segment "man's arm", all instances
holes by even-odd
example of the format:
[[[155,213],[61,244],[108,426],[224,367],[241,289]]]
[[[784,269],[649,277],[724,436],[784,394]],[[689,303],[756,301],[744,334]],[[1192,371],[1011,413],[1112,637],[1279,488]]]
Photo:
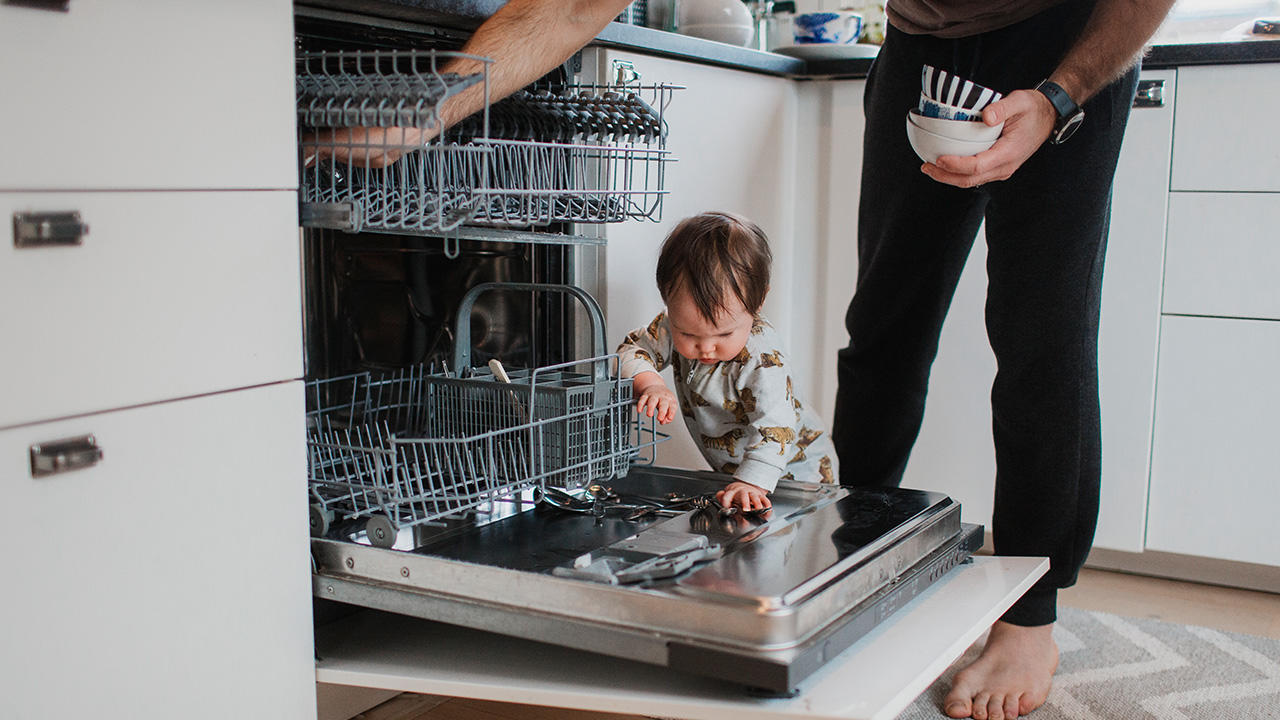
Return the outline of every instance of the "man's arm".
[[[630,4],[630,0],[510,0],[478,28],[462,49],[464,53],[492,58],[489,75],[490,102],[494,102],[529,84],[565,61],[590,41]],[[442,110],[445,127],[450,126],[483,108],[483,88],[476,84],[448,101]],[[473,60],[462,59],[446,64],[445,71],[465,74],[479,72],[483,63]]]
[[[1127,71],[1138,59],[1147,41],[1155,32],[1173,4],[1173,0],[1099,0],[1080,37],[1048,79],[1061,86],[1077,104],[1081,104]],[[971,187],[1008,178],[1041,146],[1051,133],[1057,116],[1053,106],[1043,94],[1033,89],[1015,90],[983,111],[983,120],[990,126],[1006,122],[1001,138],[988,150],[971,157],[944,156],[935,164],[925,164],[922,171],[935,180],[960,187]]]
[[[494,103],[539,78],[563,62],[593,39],[614,18],[629,5],[630,0],[510,0],[480,25],[462,49],[463,53],[490,58],[488,81],[489,102]],[[406,150],[427,143],[441,128],[422,129],[398,127],[382,128],[358,128],[323,130],[315,139],[319,155],[370,167],[382,167],[397,161]],[[475,84],[445,101],[441,109],[441,125],[448,127],[482,109],[485,103],[484,85]],[[457,58],[443,65],[440,71],[461,74],[481,73],[487,63],[467,58]]]

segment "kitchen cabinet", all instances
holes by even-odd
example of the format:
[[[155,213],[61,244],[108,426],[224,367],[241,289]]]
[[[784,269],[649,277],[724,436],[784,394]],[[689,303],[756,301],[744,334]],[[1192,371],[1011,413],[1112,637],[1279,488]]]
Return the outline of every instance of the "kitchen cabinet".
[[[174,189],[183,188],[285,188],[296,185],[294,142],[282,142],[275,123],[293,116],[292,3],[243,0],[213,3],[130,0],[74,0],[66,13],[6,5],[0,8],[0,46],[7,61],[0,65],[0,85],[6,93],[6,112],[0,114],[0,138],[5,138],[5,162],[0,165],[0,190]]]
[[[694,63],[610,50],[588,55],[586,63],[596,57],[606,73],[614,60],[632,61],[644,84],[663,82],[686,87],[676,92],[664,115],[668,128],[668,148],[676,160],[666,168],[666,195],[660,223],[634,221],[602,228],[608,242],[603,264],[606,289],[603,302],[611,344],[616,344],[628,330],[648,324],[664,306],[653,279],[661,241],[681,219],[708,210],[723,210],[740,214],[758,223],[770,238],[774,258],[772,287],[764,311],[788,343],[793,362],[805,367],[812,362],[812,343],[793,334],[809,323],[793,312],[797,255],[809,251],[791,230],[795,221],[794,175],[796,166],[797,103],[792,79],[723,69]],[[675,467],[706,468],[705,463],[680,421],[663,428],[674,436],[659,447],[658,464]],[[802,386],[798,391],[812,397],[813,388]]]
[[[6,340],[0,359],[7,377],[0,398],[0,474],[11,516],[0,533],[16,564],[0,606],[8,622],[0,667],[6,685],[0,715],[18,718],[91,716],[111,707],[138,718],[316,717],[310,607],[297,218],[291,2],[219,3],[76,0],[65,13],[0,3],[0,82],[9,101],[0,119],[0,207],[6,235],[0,261],[0,324]],[[80,217],[64,226],[83,233],[78,242],[28,213],[74,212]],[[59,444],[77,438],[78,449]]]
[[[804,132],[800,133],[797,152],[802,156],[816,159],[807,173],[798,171],[798,202],[810,197],[810,206],[797,213],[796,236],[813,235],[817,244],[811,260],[811,274],[796,282],[798,287],[809,287],[816,300],[812,312],[818,358],[813,366],[815,395],[812,401],[829,428],[832,422],[837,381],[836,363],[838,350],[847,345],[848,335],[844,325],[846,310],[852,298],[857,275],[857,228],[865,122],[863,103],[866,85],[865,79],[799,83]]]
[[[1161,329],[1147,543],[1148,550],[1245,563],[1246,582],[1274,591],[1275,585],[1251,583],[1280,566],[1268,510],[1280,502],[1274,434],[1277,427],[1275,361],[1280,353],[1280,304],[1274,286],[1280,263],[1274,219],[1280,208],[1280,153],[1274,145],[1274,114],[1280,110],[1280,77],[1270,65],[1180,69]],[[1238,118],[1229,132],[1220,127],[1222,116]]]
[[[1280,192],[1280,144],[1276,144],[1275,119],[1280,116],[1280,74],[1274,64],[1183,67],[1178,72],[1178,90],[1181,100],[1178,107],[1171,190],[1178,191]]]
[[[1169,203],[1168,242],[1163,303],[1163,313],[1280,320],[1280,293],[1276,289],[1276,281],[1280,274],[1280,232],[1274,220],[1280,212],[1280,193],[1177,192],[1171,194]]]
[[[0,666],[6,689],[0,705],[6,718],[65,718],[101,716],[106,708],[133,718],[314,718],[310,614],[306,610],[308,537],[303,484],[286,482],[305,461],[303,384],[291,382],[0,431],[0,470],[8,513],[0,538],[9,553],[7,589],[0,601],[6,627]],[[30,446],[92,434],[103,456],[94,466],[33,478],[28,460]]]
[[[1276,359],[1280,357],[1280,322],[1196,317],[1165,316],[1162,322],[1147,549],[1265,565],[1280,565],[1280,548],[1274,528],[1274,510],[1280,502],[1280,486],[1276,481],[1280,450],[1275,441],[1276,428],[1280,426],[1280,385],[1275,380]]]
[[[1173,128],[1175,70],[1142,72],[1143,80],[1163,82],[1163,105],[1132,109],[1114,185],[1099,334],[1099,374],[1103,440],[1102,497],[1095,546],[1140,553],[1144,541],[1151,425],[1154,397],[1165,222]],[[963,273],[942,333],[938,356],[932,371],[924,422],[904,478],[904,486],[938,489],[961,501],[968,522],[990,523],[995,466],[989,396],[997,365],[987,343],[983,312],[986,292],[984,231],[980,231]]]
[[[17,247],[11,242],[0,248],[0,286],[15,302],[0,323],[11,342],[0,348],[0,362],[7,372],[26,381],[6,383],[0,393],[0,427],[266,383],[297,375],[302,362],[297,244],[288,240],[296,234],[297,197],[294,191],[242,192],[174,192],[0,193],[0,217],[8,218],[17,213],[76,210],[89,229],[78,247]],[[211,218],[235,219],[238,231]]]

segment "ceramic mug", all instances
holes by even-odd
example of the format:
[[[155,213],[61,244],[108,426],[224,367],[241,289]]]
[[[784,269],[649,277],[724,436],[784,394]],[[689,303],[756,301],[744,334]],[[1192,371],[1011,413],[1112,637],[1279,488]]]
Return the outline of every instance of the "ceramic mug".
[[[833,11],[799,14],[795,15],[792,21],[793,36],[795,44],[826,44],[849,45],[857,43],[860,37],[863,25],[863,18],[859,13],[848,11]]]

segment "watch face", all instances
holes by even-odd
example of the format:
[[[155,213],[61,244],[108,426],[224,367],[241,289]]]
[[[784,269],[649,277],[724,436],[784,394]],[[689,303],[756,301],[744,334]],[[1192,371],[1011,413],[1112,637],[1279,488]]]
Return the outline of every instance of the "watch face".
[[[1056,130],[1052,142],[1055,144],[1061,144],[1067,141],[1076,131],[1080,126],[1084,118],[1084,111],[1079,111],[1067,118],[1066,118]]]

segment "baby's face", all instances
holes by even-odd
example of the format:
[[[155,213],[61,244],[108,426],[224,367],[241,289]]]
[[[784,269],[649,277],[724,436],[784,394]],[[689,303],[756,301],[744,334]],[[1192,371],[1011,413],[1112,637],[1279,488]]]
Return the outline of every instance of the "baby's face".
[[[668,300],[667,310],[675,351],[685,358],[708,364],[730,360],[737,356],[746,345],[754,320],[753,314],[747,310],[739,299],[733,296],[726,298],[726,310],[718,315],[715,322],[707,320],[699,311],[687,292],[678,289]]]

